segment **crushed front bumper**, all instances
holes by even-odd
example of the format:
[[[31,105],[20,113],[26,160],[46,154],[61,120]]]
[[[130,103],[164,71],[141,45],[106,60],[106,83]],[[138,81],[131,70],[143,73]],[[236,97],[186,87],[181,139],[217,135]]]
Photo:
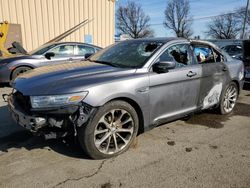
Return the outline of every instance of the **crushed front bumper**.
[[[29,115],[25,112],[16,104],[14,106],[14,101],[12,96],[11,94],[8,98],[7,103],[8,101],[8,107],[14,121],[18,124],[32,132],[37,132],[37,130],[47,125],[47,120],[45,117],[41,117],[31,116]]]
[[[96,113],[96,109],[84,103],[74,106],[66,106],[58,108],[40,109],[30,109],[28,106],[28,112],[26,107],[28,102],[19,104],[13,93],[8,95],[7,101],[9,110],[13,118],[16,122],[18,124],[37,135],[41,135],[48,136],[51,138],[55,138],[62,137],[62,135],[67,135],[64,133],[76,135],[76,127],[80,127],[86,123]],[[27,100],[25,96],[20,99]],[[50,136],[53,134],[54,136]]]

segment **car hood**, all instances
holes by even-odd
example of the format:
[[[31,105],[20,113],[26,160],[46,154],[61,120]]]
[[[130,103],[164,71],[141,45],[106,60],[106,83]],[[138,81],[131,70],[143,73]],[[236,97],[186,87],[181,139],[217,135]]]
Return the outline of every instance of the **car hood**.
[[[53,95],[71,93],[84,91],[89,87],[102,83],[106,82],[110,82],[116,79],[122,79],[125,77],[130,77],[135,73],[135,69],[129,69],[119,68],[92,62],[86,61],[80,61],[82,62],[68,63],[57,65],[41,67],[30,71],[21,75],[12,83],[12,87],[17,90],[21,92],[25,95]]]
[[[17,60],[24,59],[33,59],[35,58],[30,55],[17,55],[11,54],[13,55],[10,55],[6,57],[0,59],[0,63],[10,63]]]

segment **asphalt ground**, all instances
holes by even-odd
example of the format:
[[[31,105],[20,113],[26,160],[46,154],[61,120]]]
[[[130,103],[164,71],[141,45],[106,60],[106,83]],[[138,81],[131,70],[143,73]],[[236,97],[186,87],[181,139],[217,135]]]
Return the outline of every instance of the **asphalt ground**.
[[[73,140],[52,140],[46,141],[42,138],[33,136],[27,131],[13,122],[8,111],[6,103],[0,98],[0,187],[96,187],[104,188],[117,187],[177,187],[246,188],[250,188],[250,91],[248,87],[241,94],[233,113],[227,116],[218,115],[212,111],[208,111],[197,114],[186,121],[180,120],[159,126],[152,130],[142,134],[137,137],[136,141],[128,151],[118,157],[106,160],[91,160],[86,157],[79,146]],[[0,94],[11,92],[9,88],[0,88]]]

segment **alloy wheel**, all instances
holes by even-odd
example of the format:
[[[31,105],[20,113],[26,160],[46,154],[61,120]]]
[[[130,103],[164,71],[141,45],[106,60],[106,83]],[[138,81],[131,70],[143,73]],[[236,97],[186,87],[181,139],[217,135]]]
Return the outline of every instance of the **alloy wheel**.
[[[94,142],[95,146],[98,150],[99,151],[105,154],[114,154],[121,151],[122,150],[129,144],[132,138],[134,131],[134,121],[130,113],[127,111],[123,109],[113,109],[111,110],[101,117],[95,128],[94,135]]]
[[[234,85],[230,85],[227,89],[225,93],[224,99],[223,102],[223,109],[226,110],[224,111],[228,113],[232,111],[236,103],[237,96],[238,92],[237,94],[237,89]]]

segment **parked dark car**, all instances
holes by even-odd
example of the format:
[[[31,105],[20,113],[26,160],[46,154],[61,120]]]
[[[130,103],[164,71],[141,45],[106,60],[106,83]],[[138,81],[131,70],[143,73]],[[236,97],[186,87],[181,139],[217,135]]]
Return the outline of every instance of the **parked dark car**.
[[[233,57],[233,56],[237,56],[241,55],[242,57],[243,53],[242,45],[238,44],[233,44],[235,45],[231,44],[233,45],[227,45],[221,48],[229,54],[229,55]]]
[[[248,40],[244,40],[242,43],[242,45],[238,44],[227,45],[227,46],[222,47],[223,50],[227,52],[230,56],[239,60],[242,60],[245,66],[245,71],[244,76],[245,74],[244,83],[247,87],[248,86],[250,85],[250,60],[249,47],[250,41]]]
[[[69,42],[58,42],[56,43],[52,43],[44,45],[26,55],[13,55],[13,57],[3,58],[5,59],[0,59],[0,83],[3,84],[8,83],[12,80],[16,78],[19,74],[27,71],[28,70],[43,66],[50,65],[60,64],[66,61],[75,62],[73,61],[84,60],[86,54],[94,54],[102,48],[92,45],[83,43]]]
[[[244,83],[246,86],[250,86],[250,66],[249,66],[245,68],[245,77],[244,80],[245,78]]]
[[[9,108],[15,120],[22,126],[34,133],[49,138],[63,137],[70,134],[76,135],[84,151],[91,157],[96,159],[113,157],[127,150],[136,137],[138,133],[148,130],[158,125],[181,118],[205,109],[215,109],[222,114],[227,114],[231,113],[236,104],[237,98],[243,84],[244,67],[241,61],[232,58],[211,43],[200,41],[192,41],[176,38],[155,38],[153,39],[145,39],[129,40],[118,43],[102,50],[92,56],[84,63],[68,63],[55,66],[41,67],[20,75],[13,83],[14,90],[7,98]]]

